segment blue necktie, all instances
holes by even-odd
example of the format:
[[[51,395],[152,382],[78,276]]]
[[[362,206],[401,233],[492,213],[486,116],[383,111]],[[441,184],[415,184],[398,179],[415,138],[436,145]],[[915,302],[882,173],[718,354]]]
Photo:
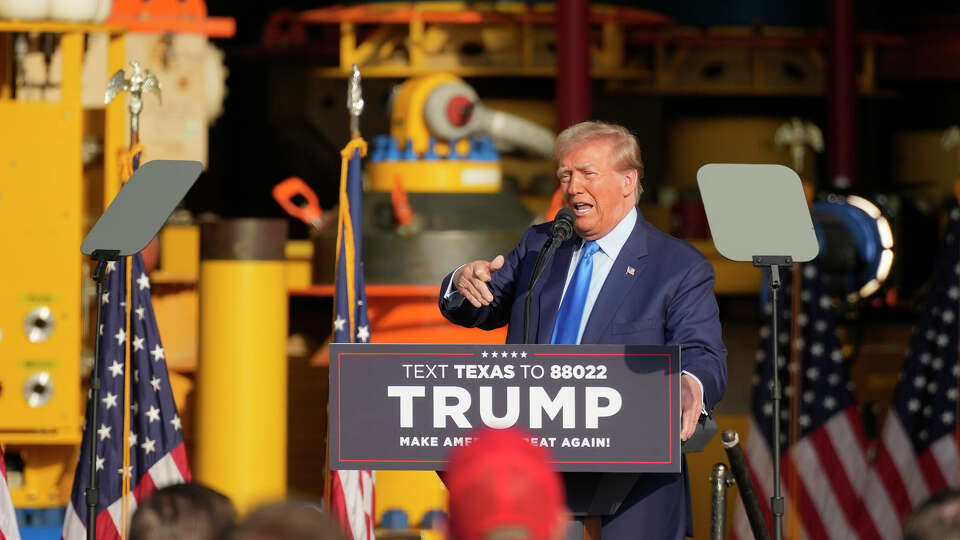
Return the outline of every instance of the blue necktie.
[[[583,247],[583,253],[573,276],[568,285],[560,307],[551,340],[551,344],[577,344],[580,325],[589,288],[593,269],[593,255],[598,251],[599,247],[595,241],[586,241]]]

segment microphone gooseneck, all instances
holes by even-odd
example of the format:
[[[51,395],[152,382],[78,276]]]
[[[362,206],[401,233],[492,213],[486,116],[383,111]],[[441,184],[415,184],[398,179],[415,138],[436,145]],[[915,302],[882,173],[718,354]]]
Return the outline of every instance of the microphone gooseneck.
[[[528,288],[524,296],[523,329],[523,343],[530,343],[529,334],[529,321],[532,292],[542,273],[553,257],[559,245],[573,236],[573,224],[576,217],[574,212],[569,208],[563,207],[557,214],[549,230],[550,236],[538,255],[531,277]]]

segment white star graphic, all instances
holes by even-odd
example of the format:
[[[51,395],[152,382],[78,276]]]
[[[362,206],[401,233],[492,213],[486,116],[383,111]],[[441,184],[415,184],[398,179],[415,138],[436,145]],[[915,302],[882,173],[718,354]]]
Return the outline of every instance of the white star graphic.
[[[164,350],[158,343],[153,350],[149,352],[153,357],[154,362],[165,358],[164,354]]]
[[[115,377],[121,375],[123,371],[123,365],[119,363],[116,359],[108,368],[111,373],[111,375]]]
[[[106,396],[101,400],[105,405],[107,410],[117,405],[117,400],[118,396],[109,392],[107,392]]]
[[[178,415],[174,415],[174,416],[170,421],[170,422],[173,426],[175,430],[179,431],[181,428],[181,421]]]
[[[143,320],[145,311],[144,307],[140,306],[142,307],[139,307],[134,310],[138,317],[138,320]]]
[[[101,424],[101,426],[97,431],[101,441],[110,438],[112,426],[106,426],[105,424]]]
[[[142,350],[144,347],[144,338],[137,336],[136,335],[133,339],[132,343],[134,350],[134,352]]]
[[[369,338],[370,334],[369,331],[369,327],[365,325],[358,326],[357,337],[361,342],[366,342]]]
[[[149,409],[145,413],[149,419],[150,423],[160,420],[160,411],[155,406],[151,405]]]
[[[517,358],[518,354],[516,351],[514,351],[511,353],[511,357],[513,358]]]
[[[120,328],[117,333],[113,337],[118,340],[118,345],[122,345],[125,342],[126,338],[126,333],[123,328]]]
[[[343,331],[346,320],[341,317],[338,315],[334,322],[335,330],[336,331]]]
[[[97,456],[96,461],[96,470],[103,470],[105,461],[105,459],[99,456]]]
[[[136,369],[134,371],[134,379],[136,383],[139,383],[139,371],[140,370]]]
[[[496,358],[498,357],[498,353],[494,351],[495,352],[491,352],[491,356],[494,358]]]
[[[160,385],[161,381],[158,377],[155,377],[151,378],[150,383],[154,390],[158,392],[160,391]]]
[[[483,358],[487,358],[488,357],[488,353],[487,351],[483,351],[481,354],[481,355]]]
[[[128,443],[131,448],[137,444],[138,436],[132,431],[131,431],[128,438]]]
[[[132,470],[133,466],[131,465],[130,467],[129,465],[125,474],[122,467],[118,469],[117,470],[118,474],[128,477],[132,476]]]
[[[131,404],[131,411],[134,415],[138,414],[139,410],[139,403],[135,401]]]
[[[109,302],[109,291],[107,291],[102,294],[101,299],[101,303],[104,304],[108,304]]]
[[[148,289],[150,288],[150,283],[149,279],[145,273],[141,273],[140,277],[136,281],[139,287],[139,290]]]
[[[155,441],[150,439],[149,437],[145,437],[145,441],[141,445],[141,449],[142,447],[147,455],[156,450],[155,449]]]
[[[106,272],[107,273],[109,273],[115,270],[116,270],[116,261],[107,261]]]
[[[527,354],[525,351],[523,351],[520,353],[520,357],[522,358],[526,358]]]

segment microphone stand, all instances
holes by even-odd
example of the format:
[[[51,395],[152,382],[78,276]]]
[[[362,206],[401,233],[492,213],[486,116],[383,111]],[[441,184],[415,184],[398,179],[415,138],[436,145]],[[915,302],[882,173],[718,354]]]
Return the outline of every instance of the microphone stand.
[[[528,288],[524,296],[523,329],[523,344],[530,344],[529,329],[529,322],[532,292],[543,272],[554,256],[561,242],[557,234],[550,237],[539,254],[532,273]]]

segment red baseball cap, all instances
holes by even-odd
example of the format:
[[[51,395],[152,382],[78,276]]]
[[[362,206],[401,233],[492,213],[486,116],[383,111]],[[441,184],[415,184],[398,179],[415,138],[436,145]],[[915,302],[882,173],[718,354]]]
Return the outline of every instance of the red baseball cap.
[[[449,524],[452,540],[486,540],[490,532],[499,531],[498,537],[512,537],[511,530],[516,530],[516,535],[531,540],[548,540],[556,534],[558,523],[566,511],[565,492],[560,476],[553,470],[547,451],[529,443],[524,433],[514,428],[499,430],[486,428],[476,433],[472,444],[453,450],[444,480],[449,491],[450,520]]]

